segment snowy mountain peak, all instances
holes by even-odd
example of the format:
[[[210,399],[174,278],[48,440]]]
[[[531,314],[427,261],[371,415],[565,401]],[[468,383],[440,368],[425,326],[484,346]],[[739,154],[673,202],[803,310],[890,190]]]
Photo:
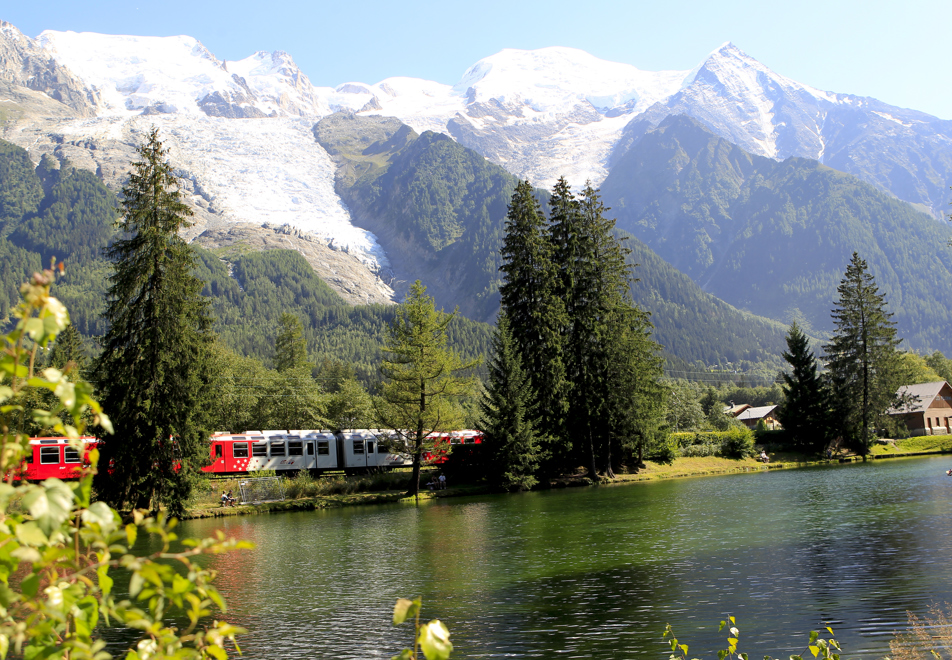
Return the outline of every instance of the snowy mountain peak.
[[[537,112],[554,112],[585,100],[601,112],[627,104],[629,112],[641,109],[674,93],[679,89],[687,72],[681,71],[646,72],[631,65],[602,60],[584,51],[563,47],[551,47],[534,50],[505,49],[478,62],[468,70],[453,88],[455,92],[466,95],[468,102],[484,103],[493,100],[502,104],[527,105]]]
[[[163,37],[144,37],[87,33],[44,31],[37,40],[54,59],[72,70],[101,93],[105,106],[105,113],[114,115],[198,113],[237,118],[280,115],[317,116],[328,110],[314,96],[312,86],[286,53],[258,53],[238,62],[226,63],[219,60],[198,40],[187,36]]]

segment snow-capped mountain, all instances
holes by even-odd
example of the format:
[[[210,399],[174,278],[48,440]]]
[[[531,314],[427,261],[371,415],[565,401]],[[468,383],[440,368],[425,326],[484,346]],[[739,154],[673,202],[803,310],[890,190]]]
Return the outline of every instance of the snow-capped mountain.
[[[690,114],[720,136],[753,153],[777,159],[795,156],[810,158],[851,173],[938,217],[947,213],[952,172],[952,122],[866,98],[822,91],[783,77],[727,43],[690,71],[645,72],[627,64],[608,62],[576,49],[505,50],[478,61],[453,85],[399,76],[373,84],[348,82],[333,88],[313,85],[288,54],[259,52],[239,61],[220,61],[193,37],[141,37],[46,31],[34,41],[4,22],[0,26],[0,101],[19,118],[3,127],[1,136],[28,149],[35,159],[48,152],[98,172],[116,189],[135,145],[149,125],[159,126],[186,183],[201,227],[238,222],[284,224],[307,232],[361,260],[372,273],[387,272],[387,254],[372,233],[356,227],[334,190],[335,165],[309,132],[312,123],[336,111],[396,117],[419,132],[430,130],[446,134],[517,175],[545,188],[563,175],[577,188],[587,180],[599,185],[620,157],[649,130],[671,114]]]

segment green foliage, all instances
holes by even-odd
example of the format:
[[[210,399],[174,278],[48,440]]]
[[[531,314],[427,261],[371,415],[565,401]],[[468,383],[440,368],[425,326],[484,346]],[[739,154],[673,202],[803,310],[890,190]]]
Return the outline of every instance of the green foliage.
[[[839,299],[832,315],[836,328],[830,343],[825,346],[835,418],[842,436],[860,453],[865,455],[874,441],[875,431],[889,409],[897,402],[896,391],[899,385],[896,376],[898,338],[891,313],[886,312],[886,303],[864,261],[855,251],[838,289]]]
[[[206,302],[200,295],[204,283],[193,275],[194,254],[178,234],[187,224],[191,211],[181,200],[177,182],[155,128],[146,143],[138,148],[141,161],[135,163],[123,193],[122,236],[109,247],[108,256],[115,261],[106,313],[110,328],[102,342],[103,349],[95,369],[104,404],[111,410],[118,438],[102,442],[102,455],[112,469],[97,476],[96,486],[101,498],[117,507],[128,505],[138,508],[166,506],[173,515],[181,513],[202,467],[207,460],[207,428],[209,348],[214,339]]]
[[[730,458],[743,458],[754,455],[754,433],[749,429],[740,424],[726,431],[705,431],[689,433],[671,433],[669,437],[671,442],[677,445],[680,456],[711,456],[718,455]]]
[[[398,307],[385,349],[388,356],[382,363],[380,369],[384,379],[376,411],[381,428],[394,429],[396,436],[390,440],[398,452],[411,456],[413,461],[413,475],[410,494],[418,495],[420,470],[427,445],[426,436],[435,431],[448,431],[460,428],[461,414],[457,401],[471,395],[475,379],[461,375],[475,366],[476,361],[466,362],[447,347],[447,329],[454,315],[435,309],[433,298],[426,294],[426,288],[418,281],[412,285],[405,301]]]
[[[818,452],[823,450],[830,438],[830,432],[833,422],[830,412],[830,394],[818,371],[818,362],[809,347],[809,340],[795,321],[791,326],[787,339],[788,351],[784,353],[784,357],[791,367],[791,373],[783,373],[785,401],[779,412],[779,419],[794,447],[807,452]]]
[[[943,380],[947,382],[952,382],[952,360],[948,359],[939,351],[935,351],[926,358],[926,364]]]
[[[411,600],[401,598],[395,603],[393,618],[393,625],[399,625],[410,619],[414,621],[415,632],[413,649],[404,649],[398,656],[393,656],[393,660],[417,660],[419,651],[422,651],[426,660],[447,660],[450,656],[453,646],[449,639],[449,632],[445,625],[437,619],[423,625],[420,624],[420,612],[422,608],[421,598]]]
[[[534,396],[529,386],[528,375],[523,368],[519,354],[510,332],[508,318],[502,312],[498,319],[493,341],[493,350],[489,366],[489,380],[486,394],[482,403],[482,421],[478,426],[484,432],[483,444],[491,457],[491,478],[502,488],[509,491],[530,489],[537,483],[536,472],[538,468],[541,441],[535,426]]]
[[[811,631],[806,648],[802,653],[789,656],[790,660],[801,660],[805,657],[811,657],[817,660],[840,660],[840,646],[833,637],[833,630],[829,627],[824,629],[831,635],[828,639],[821,639],[819,631]],[[721,621],[719,625],[719,632],[728,629],[727,647],[717,652],[718,660],[749,660],[748,654],[738,651],[740,631],[736,626],[735,617],[729,616],[727,620]],[[670,624],[668,624],[662,637],[669,643],[671,651],[670,660],[688,660],[689,646],[678,641]],[[764,660],[772,660],[771,656],[764,656]]]
[[[79,440],[87,416],[106,433],[112,431],[110,420],[91,396],[92,386],[52,367],[35,373],[37,349],[50,345],[69,323],[66,308],[50,294],[55,272],[46,270],[21,287],[22,303],[14,310],[15,328],[2,338],[0,368],[0,473],[8,478],[0,487],[0,593],[4,605],[0,613],[0,657],[96,659],[110,658],[101,635],[104,624],[141,632],[125,657],[132,660],[156,659],[225,658],[241,629],[210,617],[215,609],[225,612],[225,603],[211,584],[216,572],[195,561],[198,556],[251,546],[223,539],[177,539],[174,520],[148,518],[137,510],[125,526],[117,511],[91,499],[93,477],[99,452],[90,450],[91,469],[71,484],[53,478],[36,485],[11,478],[29,444],[23,425],[27,419],[69,439],[77,451],[85,451]],[[15,402],[32,389],[53,395],[49,409],[29,409]],[[141,533],[159,536],[161,549],[145,556],[133,548]],[[129,577],[128,598],[118,597],[113,591],[115,568]],[[179,623],[166,624],[165,616],[175,617]],[[12,502],[20,502],[24,511],[17,511]],[[172,552],[173,542],[184,549]]]
[[[33,164],[27,152],[11,143],[0,140],[0,227],[11,223],[17,223],[24,217],[37,211],[44,195],[41,182],[35,174]]]
[[[665,421],[670,428],[676,432],[699,429],[703,426],[706,420],[706,414],[700,402],[701,394],[701,387],[696,383],[684,380],[668,380],[665,384],[668,390],[666,401]]]

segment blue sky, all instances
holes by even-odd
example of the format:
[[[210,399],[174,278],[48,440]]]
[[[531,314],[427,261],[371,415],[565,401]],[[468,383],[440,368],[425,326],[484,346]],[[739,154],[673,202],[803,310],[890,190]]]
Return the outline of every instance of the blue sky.
[[[452,84],[475,62],[504,48],[576,47],[604,59],[628,63],[647,70],[690,69],[725,41],[730,41],[778,73],[820,89],[871,96],[891,104],[920,110],[952,120],[952,0],[909,0],[900,3],[871,0],[797,0],[781,3],[770,0],[642,1],[604,0],[531,2],[486,0],[480,2],[344,0],[302,2],[231,0],[95,1],[49,0],[45,2],[7,3],[0,16],[33,38],[45,29],[162,36],[186,34],[201,40],[219,59],[242,59],[257,50],[286,50],[316,85],[333,86],[349,81],[374,82],[400,74]]]

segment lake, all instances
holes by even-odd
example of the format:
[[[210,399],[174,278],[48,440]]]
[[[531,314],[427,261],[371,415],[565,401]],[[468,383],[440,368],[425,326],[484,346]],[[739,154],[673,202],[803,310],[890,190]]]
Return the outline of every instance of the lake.
[[[228,619],[251,630],[240,641],[246,658],[389,658],[412,641],[409,623],[395,629],[390,621],[395,598],[423,596],[423,621],[438,617],[450,628],[455,658],[668,658],[669,648],[660,637],[669,622],[693,657],[712,658],[726,643],[716,624],[733,614],[741,631],[739,649],[757,658],[804,652],[809,631],[830,624],[844,649],[844,657],[879,658],[886,654],[892,632],[906,628],[906,609],[925,614],[930,603],[952,600],[952,479],[944,474],[952,458],[929,457],[521,494],[448,499],[421,504],[356,507],[326,511],[188,521],[182,534],[208,536],[216,529],[255,543],[256,549],[210,559],[220,572],[217,584],[230,606]]]

